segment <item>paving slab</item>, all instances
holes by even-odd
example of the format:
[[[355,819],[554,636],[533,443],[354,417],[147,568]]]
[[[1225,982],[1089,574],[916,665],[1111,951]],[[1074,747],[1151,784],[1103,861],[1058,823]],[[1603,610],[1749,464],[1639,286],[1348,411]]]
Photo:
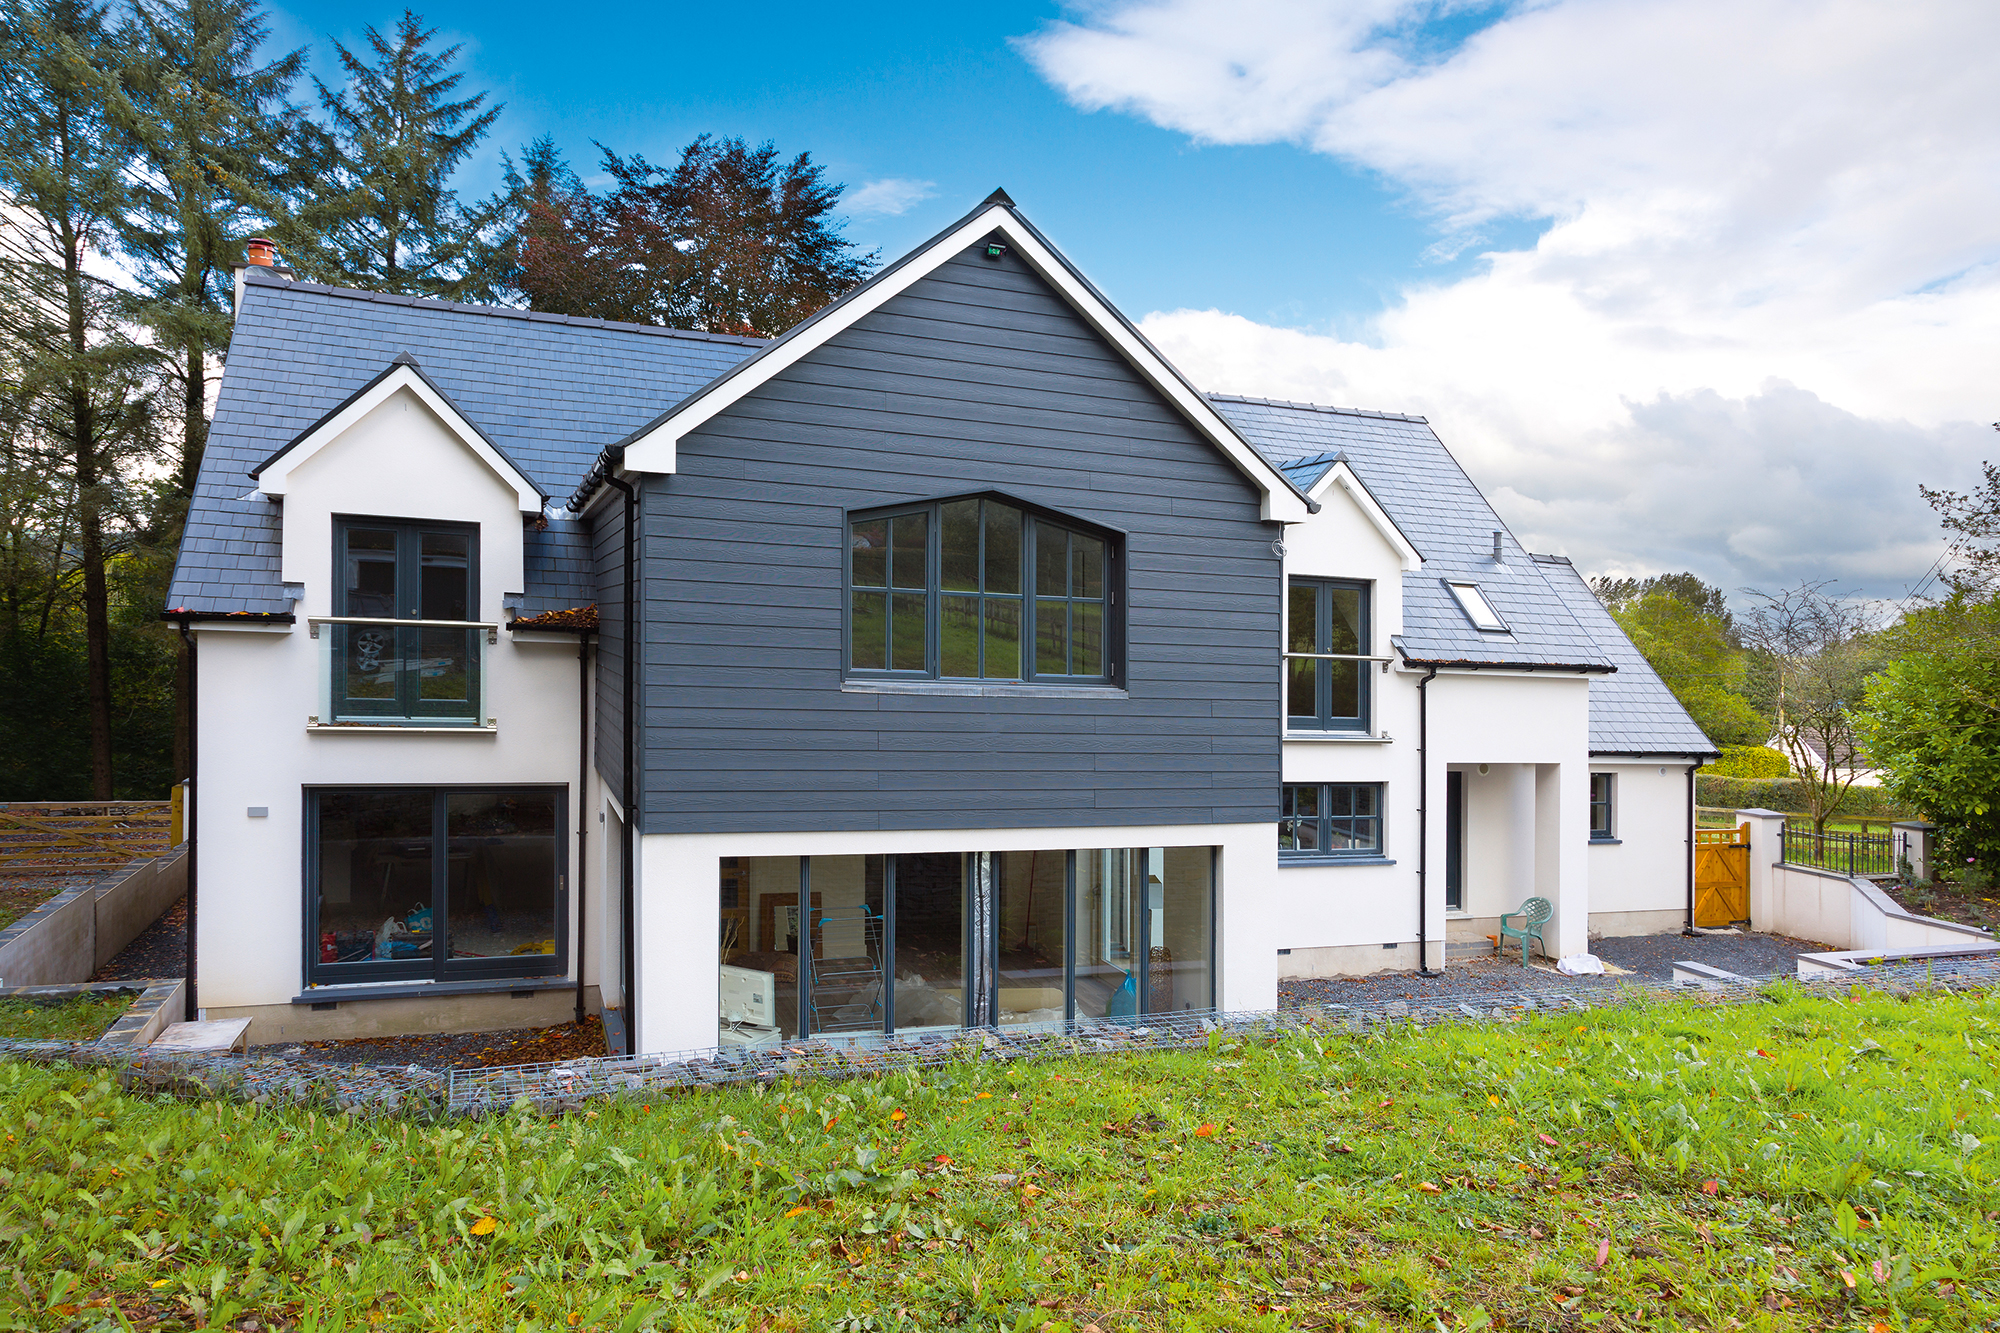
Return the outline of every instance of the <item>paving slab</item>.
[[[247,1036],[251,1021],[248,1017],[235,1019],[175,1023],[167,1027],[148,1047],[149,1051],[165,1054],[218,1054],[247,1050]]]

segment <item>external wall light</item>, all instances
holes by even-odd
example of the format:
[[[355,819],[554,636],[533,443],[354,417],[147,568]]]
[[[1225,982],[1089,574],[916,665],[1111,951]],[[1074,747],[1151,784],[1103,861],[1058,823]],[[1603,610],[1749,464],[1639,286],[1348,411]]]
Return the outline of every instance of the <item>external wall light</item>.
[[[987,240],[985,248],[985,254],[987,258],[996,260],[1005,256],[1010,248],[1003,242],[995,238]]]

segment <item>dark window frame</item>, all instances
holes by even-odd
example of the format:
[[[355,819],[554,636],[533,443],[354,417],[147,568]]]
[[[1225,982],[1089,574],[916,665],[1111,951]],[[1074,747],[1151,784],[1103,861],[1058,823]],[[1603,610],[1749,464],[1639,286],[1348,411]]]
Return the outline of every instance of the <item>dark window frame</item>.
[[[383,619],[416,620],[422,617],[423,537],[428,533],[461,535],[467,539],[466,621],[476,621],[479,606],[480,524],[338,514],[332,518],[332,614],[339,617],[364,614],[348,606],[348,535],[355,530],[388,530],[396,533],[397,586],[391,615]],[[335,716],[325,721],[363,721],[378,725],[481,725],[481,655],[475,629],[464,629],[467,676],[465,700],[424,700],[413,693],[422,677],[399,671],[396,698],[384,700],[355,698],[345,695],[347,647],[353,634],[369,632],[366,626],[332,625],[330,651],[332,659],[331,702]],[[456,634],[462,631],[414,628],[392,630],[394,657],[405,662],[421,660],[425,635]]]
[[[1125,635],[1124,534],[999,492],[987,491],[845,512],[841,532],[843,552],[841,594],[843,679],[859,681],[907,681],[1000,687],[1031,685],[1118,688],[1123,684]],[[923,670],[855,665],[855,606],[857,593],[883,593],[886,607],[883,662],[893,662],[895,598],[915,595],[915,588],[893,586],[893,564],[882,585],[855,583],[854,530],[857,524],[924,515],[926,544],[923,596],[925,621]],[[985,509],[980,510],[980,582],[977,590],[943,588],[944,508],[969,500],[1003,505],[1021,512],[1019,591],[986,590]],[[1009,676],[944,674],[942,635],[944,597],[972,597],[979,603],[980,643],[978,671],[985,668],[985,602],[1018,602],[1021,628],[1019,674]],[[1101,606],[1103,672],[1085,675],[1040,671],[1037,666],[1039,614],[1044,606],[1063,605],[1070,658],[1064,665],[1073,667],[1076,606]],[[1045,529],[1102,542],[1101,597],[1078,596],[1071,586],[1061,596],[1037,591],[1038,560]]]
[[[1386,782],[1285,783],[1281,787],[1281,812],[1279,821],[1280,859],[1345,860],[1378,861],[1386,858]],[[1373,823],[1376,844],[1371,848],[1331,847],[1335,821],[1342,821],[1351,826],[1357,823]],[[1374,799],[1374,813],[1370,815],[1337,815],[1332,812],[1335,789],[1372,790]],[[1311,820],[1316,845],[1309,848],[1283,846],[1288,825]],[[1296,814],[1297,793],[1313,792],[1313,813]]]
[[[1359,592],[1361,631],[1357,636],[1358,653],[1354,660],[1357,682],[1356,717],[1332,715],[1332,662],[1323,659],[1314,663],[1315,714],[1309,716],[1290,712],[1290,675],[1296,658],[1286,657],[1282,680],[1285,729],[1292,731],[1310,731],[1372,733],[1372,662],[1363,660],[1373,653],[1373,585],[1369,581],[1305,576],[1288,576],[1285,585],[1285,650],[1292,653],[1291,602],[1294,589],[1309,587],[1317,589],[1315,653],[1330,653],[1333,618],[1333,591],[1348,590]]]
[[[489,979],[525,979],[569,975],[569,945],[571,837],[567,785],[515,784],[408,784],[307,786],[302,791],[302,935],[304,975],[307,987],[417,981],[459,981]],[[424,960],[327,963],[320,961],[320,797],[350,793],[386,794],[400,792],[429,794],[432,811],[432,910],[438,927],[434,932],[433,956]],[[513,792],[554,797],[554,953],[453,960],[434,941],[450,939],[449,838],[446,834],[446,802],[451,795]]]
[[[1590,777],[1590,840],[1596,842],[1618,842],[1616,830],[1616,774],[1611,772],[1591,772]],[[1602,811],[1602,828],[1598,817]]]

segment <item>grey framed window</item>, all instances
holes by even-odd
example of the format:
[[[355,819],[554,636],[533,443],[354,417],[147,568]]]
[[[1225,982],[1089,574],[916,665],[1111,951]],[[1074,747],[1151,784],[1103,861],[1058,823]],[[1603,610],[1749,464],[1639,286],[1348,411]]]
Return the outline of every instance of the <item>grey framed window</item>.
[[[433,724],[478,723],[481,658],[476,629],[430,624],[404,627],[385,623],[332,625],[332,699],[335,718],[422,721]],[[478,603],[478,530],[476,525],[436,524],[344,517],[335,519],[335,616],[394,621],[469,621]]]
[[[559,787],[456,788],[312,788],[305,793],[306,973],[311,985],[402,980],[455,980],[563,975],[566,971],[566,789]]]
[[[975,496],[849,516],[848,528],[846,670],[858,677],[1108,684],[1116,678],[1120,640],[1117,618],[1118,545],[1112,534],[1088,530],[997,497]]]
[[[1285,682],[1287,728],[1298,730],[1368,731],[1370,727],[1370,700],[1371,606],[1370,586],[1363,582],[1294,578],[1287,584]]]
[[[1615,775],[1610,773],[1591,773],[1590,778],[1590,838],[1595,841],[1615,840],[1614,803]]]
[[[1351,857],[1377,858],[1383,856],[1383,784],[1289,784],[1283,787],[1279,837],[1280,857],[1340,858]]]

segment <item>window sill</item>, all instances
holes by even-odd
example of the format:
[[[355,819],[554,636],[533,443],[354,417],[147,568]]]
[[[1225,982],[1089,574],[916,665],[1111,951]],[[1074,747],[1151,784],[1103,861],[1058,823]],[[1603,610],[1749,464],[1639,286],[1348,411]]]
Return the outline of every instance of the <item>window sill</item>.
[[[888,680],[849,679],[842,682],[842,692],[895,695],[949,696],[1002,698],[1011,697],[1067,698],[1129,700],[1129,692],[1122,688],[1108,685],[1045,685],[1030,683],[1005,683],[987,684],[925,680],[898,681]]]
[[[574,979],[542,977],[485,978],[443,982],[410,981],[345,983],[310,987],[289,1001],[294,1005],[317,1005],[357,1001],[504,993],[517,993],[575,989]]]
[[[1392,866],[1398,863],[1393,859],[1377,856],[1288,856],[1281,854],[1279,860],[1280,868],[1311,867]]]
[[[438,726],[406,724],[395,722],[371,723],[343,723],[325,724],[310,720],[305,729],[310,734],[356,734],[375,735],[398,734],[439,735],[469,735],[490,736],[497,733],[497,719],[490,719],[485,726],[473,725]]]
[[[1591,836],[1588,841],[1592,845],[1622,845],[1622,839],[1614,837],[1609,837]]]
[[[1294,731],[1288,730],[1282,733],[1283,742],[1332,743],[1362,745],[1384,745],[1392,743],[1392,738],[1386,735],[1379,736],[1365,733],[1351,733],[1332,731]]]

